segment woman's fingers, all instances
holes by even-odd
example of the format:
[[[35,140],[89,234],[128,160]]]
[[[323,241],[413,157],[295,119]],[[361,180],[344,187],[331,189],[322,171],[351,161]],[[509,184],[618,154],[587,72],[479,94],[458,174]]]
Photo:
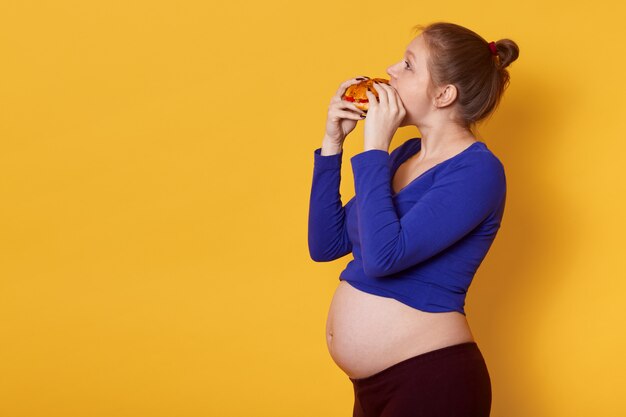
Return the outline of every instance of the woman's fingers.
[[[331,112],[347,112],[353,114],[359,115],[365,113],[364,111],[360,109],[352,102],[344,100],[337,100],[331,107]]]
[[[390,86],[387,86],[388,90],[392,96],[392,100],[395,104],[394,106],[394,110],[400,114],[404,115],[406,111],[405,112],[404,106],[400,97],[400,96],[395,88],[389,85]]]
[[[359,113],[364,113],[364,111],[359,108],[352,102],[346,101],[347,100],[342,100],[343,103],[346,103],[341,107],[343,108],[347,108],[355,111]]]
[[[374,84],[379,94],[379,98],[382,102],[386,103],[390,111],[394,113],[406,113],[398,93],[392,86],[383,83],[379,84]]]
[[[379,97],[379,101],[383,106],[388,107],[390,103],[388,102],[390,101],[388,95],[389,94],[383,85],[375,82],[374,81],[373,86],[377,92]]]
[[[376,109],[379,105],[380,104],[377,100],[375,94],[368,90],[365,91],[367,92],[365,92],[368,99],[369,105],[369,109]]]
[[[397,113],[398,111],[397,95],[394,89],[389,85],[381,83],[380,85],[385,92],[388,102],[389,109],[394,113]]]
[[[361,77],[357,77],[347,80],[340,84],[340,86],[335,95],[335,97],[341,97],[345,91],[350,85],[358,83],[364,80],[364,79],[368,79],[370,77],[362,76]]]
[[[347,100],[344,100],[335,96],[334,96],[331,101],[331,106],[332,108],[343,109],[348,109],[361,113],[364,111],[357,107],[355,103]]]
[[[395,103],[395,105],[399,112],[403,112],[404,108],[399,95],[397,91],[394,87],[390,86],[388,86],[388,88],[393,97],[393,99]]]
[[[332,116],[341,119],[345,119],[360,120],[364,119],[359,115],[361,114],[356,113],[346,110],[337,110],[332,113]]]

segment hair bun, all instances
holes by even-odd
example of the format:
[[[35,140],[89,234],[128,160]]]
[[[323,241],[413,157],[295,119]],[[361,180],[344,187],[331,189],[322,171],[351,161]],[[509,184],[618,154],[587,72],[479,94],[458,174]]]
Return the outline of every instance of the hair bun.
[[[517,44],[513,41],[505,38],[497,41],[496,46],[501,68],[506,68],[519,57],[519,48]]]

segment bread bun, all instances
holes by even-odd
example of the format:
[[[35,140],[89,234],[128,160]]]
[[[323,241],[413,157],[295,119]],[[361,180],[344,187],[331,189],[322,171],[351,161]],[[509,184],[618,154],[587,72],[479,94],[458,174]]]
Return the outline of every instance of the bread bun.
[[[369,101],[366,94],[368,90],[378,99],[378,94],[373,86],[373,82],[390,84],[389,80],[381,78],[374,78],[372,79],[368,79],[355,84],[350,85],[346,90],[342,96],[342,100],[353,102],[360,110],[367,112],[369,105]]]

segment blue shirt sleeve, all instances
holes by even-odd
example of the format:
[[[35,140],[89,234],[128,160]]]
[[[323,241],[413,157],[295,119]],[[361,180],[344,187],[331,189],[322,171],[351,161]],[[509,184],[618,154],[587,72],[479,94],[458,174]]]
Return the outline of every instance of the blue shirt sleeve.
[[[344,256],[352,252],[352,245],[348,236],[346,224],[345,208],[342,204],[340,192],[341,169],[343,152],[333,155],[321,155],[321,148],[314,150],[314,166],[312,184],[310,195],[308,227],[308,245],[311,258],[317,262],[328,262]]]
[[[369,276],[382,277],[396,273],[424,261],[449,247],[474,229],[499,207],[506,192],[504,169],[499,160],[486,152],[471,152],[452,162],[436,175],[433,185],[402,218],[398,217],[392,198],[391,174],[388,162],[390,155],[384,150],[372,149],[357,154],[351,158],[355,184],[356,202],[359,214],[358,223],[364,272]]]

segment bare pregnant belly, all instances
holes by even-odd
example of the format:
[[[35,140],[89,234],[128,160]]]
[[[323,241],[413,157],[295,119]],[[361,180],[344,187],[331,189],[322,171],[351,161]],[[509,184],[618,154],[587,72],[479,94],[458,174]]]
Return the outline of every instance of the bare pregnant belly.
[[[332,299],[326,324],[327,343],[330,354],[335,363],[351,378],[365,378],[405,359],[440,348],[474,340],[465,316],[458,312],[431,313],[418,310],[408,306],[394,299],[370,294],[358,290],[345,281],[340,281]]]

